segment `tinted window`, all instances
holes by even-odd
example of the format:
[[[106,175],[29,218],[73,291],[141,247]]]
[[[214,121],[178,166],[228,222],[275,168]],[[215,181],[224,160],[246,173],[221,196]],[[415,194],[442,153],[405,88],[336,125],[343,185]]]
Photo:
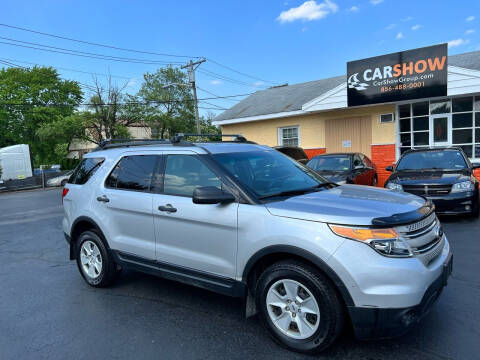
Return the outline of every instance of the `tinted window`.
[[[473,98],[471,97],[467,97],[463,98],[456,98],[452,99],[452,111],[455,112],[459,112],[472,111],[473,107]]]
[[[351,160],[350,156],[344,155],[339,156],[325,156],[317,157],[308,162],[307,166],[317,171],[346,171],[350,170]]]
[[[312,189],[325,182],[325,179],[309,169],[290,158],[276,151],[254,151],[250,152],[228,153],[216,154],[212,156],[243,185],[249,189],[258,196],[262,197],[280,193],[281,192],[297,191],[305,189]]]
[[[106,180],[105,185],[108,187],[126,190],[141,191],[149,191],[151,187],[153,174],[156,168],[157,163],[160,157],[156,155],[135,155],[133,156],[127,156],[122,158]]]
[[[460,151],[449,150],[445,151],[436,151],[416,152],[407,154],[403,157],[402,157],[397,166],[396,170],[409,170],[432,169],[463,169],[467,167],[464,157]]]
[[[81,162],[74,171],[74,172],[68,181],[70,183],[82,185],[86,183],[93,175],[103,162],[105,160],[102,158],[84,158]]]
[[[191,197],[195,188],[200,187],[212,186],[221,188],[221,181],[198,157],[190,155],[168,155],[166,163],[164,182],[164,188],[163,192],[170,195],[187,196]]]

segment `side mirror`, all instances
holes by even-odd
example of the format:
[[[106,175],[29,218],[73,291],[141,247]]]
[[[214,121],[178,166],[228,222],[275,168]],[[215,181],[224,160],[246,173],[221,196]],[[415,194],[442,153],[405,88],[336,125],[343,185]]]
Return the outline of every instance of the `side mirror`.
[[[393,172],[393,167],[391,164],[390,166],[388,166],[384,169],[389,172]]]
[[[205,187],[198,187],[194,189],[193,196],[193,203],[198,204],[216,204],[220,203],[224,204],[232,202],[236,200],[234,196],[230,193],[224,191],[216,187],[210,186]]]

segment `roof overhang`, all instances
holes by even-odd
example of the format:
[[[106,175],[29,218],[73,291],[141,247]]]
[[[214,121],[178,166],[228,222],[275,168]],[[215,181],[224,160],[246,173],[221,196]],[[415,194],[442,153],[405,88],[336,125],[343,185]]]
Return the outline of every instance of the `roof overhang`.
[[[241,118],[221,120],[211,122],[215,125],[224,125],[281,118],[285,118],[293,116],[307,115],[313,113],[334,110],[344,109],[348,108],[347,99],[347,84],[345,82],[304,104],[300,110],[261,115]],[[480,71],[453,66],[448,66],[447,96],[452,96],[477,93],[480,93]],[[368,106],[377,106],[383,104],[373,104]]]

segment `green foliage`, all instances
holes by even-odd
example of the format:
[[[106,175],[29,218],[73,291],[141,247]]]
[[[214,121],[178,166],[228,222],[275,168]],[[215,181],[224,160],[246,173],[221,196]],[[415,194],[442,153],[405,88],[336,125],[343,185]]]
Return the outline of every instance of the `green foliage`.
[[[23,143],[29,144],[33,155],[34,162],[37,166],[42,163],[54,163],[60,161],[59,154],[55,150],[58,143],[66,141],[50,137],[44,140],[40,139],[38,130],[45,127],[52,127],[54,123],[58,124],[65,118],[72,115],[76,106],[82,99],[82,92],[77,82],[61,79],[55,69],[50,67],[35,67],[31,69],[17,68],[0,69],[0,147]]]
[[[148,103],[148,105],[142,105],[140,111],[146,123],[150,124],[153,138],[163,138],[170,137],[179,132],[195,132],[195,123],[193,98],[186,74],[178,69],[169,67],[159,69],[154,73],[146,73],[140,90],[136,96],[130,98],[138,101]],[[171,86],[166,87],[164,86],[171,83]]]

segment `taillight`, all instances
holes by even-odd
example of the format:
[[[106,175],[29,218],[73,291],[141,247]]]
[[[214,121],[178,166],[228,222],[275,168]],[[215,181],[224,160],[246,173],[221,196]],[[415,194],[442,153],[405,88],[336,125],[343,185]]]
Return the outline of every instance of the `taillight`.
[[[63,198],[68,194],[69,190],[68,188],[64,187],[62,191],[62,201],[63,203]]]

